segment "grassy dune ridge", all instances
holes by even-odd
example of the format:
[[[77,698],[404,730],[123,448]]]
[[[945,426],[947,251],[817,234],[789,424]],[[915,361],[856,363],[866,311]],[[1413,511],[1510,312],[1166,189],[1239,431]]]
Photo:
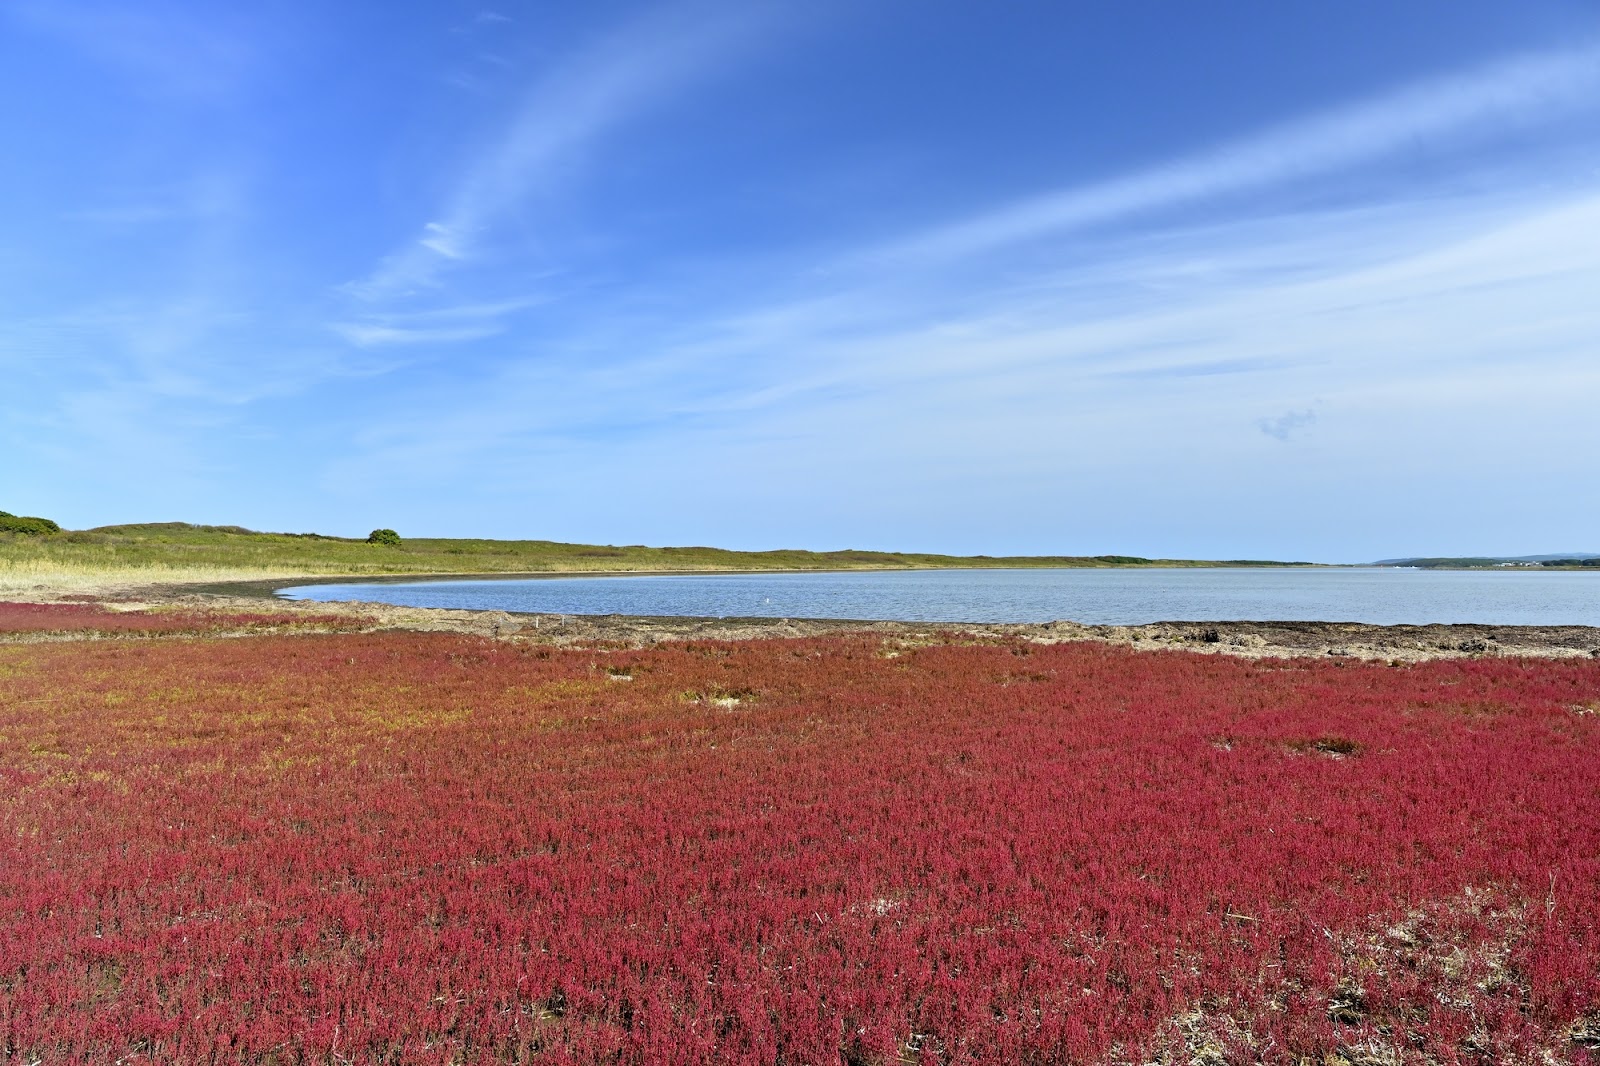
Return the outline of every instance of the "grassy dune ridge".
[[[264,533],[233,526],[207,526],[175,522],[110,526],[43,536],[0,534],[0,588],[89,587],[110,582],[171,582],[262,579],[287,576],[729,570],[813,570],[969,567],[1054,567],[1292,565],[1252,560],[1227,561],[1153,560],[1128,555],[994,557],[847,550],[820,552],[792,549],[750,552],[704,547],[662,547],[571,544],[542,540],[405,538],[399,546],[371,545],[364,540],[311,534]]]

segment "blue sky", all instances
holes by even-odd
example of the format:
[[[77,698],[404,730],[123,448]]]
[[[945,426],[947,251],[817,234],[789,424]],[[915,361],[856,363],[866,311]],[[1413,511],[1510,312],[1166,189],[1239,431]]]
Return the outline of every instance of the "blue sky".
[[[85,525],[171,519],[359,535],[380,524],[411,535],[530,537],[612,543],[1359,560],[1400,555],[1595,550],[1600,522],[1600,13],[1591,2],[1110,3],[794,2],[515,4],[6,0],[0,32],[0,508]]]

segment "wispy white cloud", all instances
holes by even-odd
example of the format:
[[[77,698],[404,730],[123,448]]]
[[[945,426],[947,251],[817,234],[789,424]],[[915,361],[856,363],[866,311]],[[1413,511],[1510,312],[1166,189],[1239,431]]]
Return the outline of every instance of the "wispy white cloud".
[[[234,408],[265,398],[295,394],[332,379],[385,372],[393,365],[343,350],[334,342],[306,343],[297,328],[271,324],[243,306],[227,304],[219,294],[195,291],[148,302],[113,301],[80,305],[54,315],[9,320],[0,326],[0,366],[13,375],[30,373],[48,362],[48,379],[57,385],[87,393],[101,391],[142,398],[140,402]],[[28,392],[22,388],[2,399],[18,399]]]
[[[1015,242],[1053,236],[1150,212],[1327,173],[1378,160],[1421,142],[1468,137],[1600,107],[1600,41],[1572,49],[1532,54],[1404,88],[1357,104],[1299,120],[1208,152],[1096,184],[1082,185],[1012,203],[918,233],[869,252],[867,258],[917,261],[938,260],[980,253]]]
[[[646,506],[640,495],[692,494],[713,474],[733,497],[783,480],[788,508],[826,508],[835,496],[869,508],[888,469],[907,514],[949,495],[992,501],[996,516],[1016,516],[1022,500],[1079,491],[1072,486],[1122,477],[1114,493],[1157,516],[1157,500],[1171,500],[1173,468],[1192,469],[1197,488],[1222,476],[1315,482],[1354,508],[1377,507],[1380,497],[1351,472],[1385,467],[1420,447],[1527,454],[1526,440],[1573,448],[1574,410],[1600,394],[1591,348],[1600,317],[1590,297],[1600,284],[1600,252],[1586,236],[1600,226],[1600,194],[1571,202],[1532,204],[1509,218],[1503,207],[1437,202],[1266,220],[1236,232],[1217,227],[1170,235],[1160,256],[1143,247],[1078,268],[1085,277],[1107,272],[1121,280],[1091,300],[998,290],[971,313],[852,317],[847,303],[804,330],[801,316],[746,321],[736,342],[718,334],[710,317],[665,339],[643,333],[618,343],[638,352],[621,363],[561,365],[547,359],[504,364],[477,381],[419,397],[420,411],[364,437],[363,451],[335,464],[339,483],[383,484],[386,470],[420,471],[444,480],[487,462],[507,484],[542,493],[560,491],[518,456],[571,456],[588,478],[629,483],[628,507]],[[1219,521],[1216,502],[1197,501],[1197,513]],[[1198,261],[1211,269],[1185,274],[1173,264]],[[1069,293],[1083,279],[1062,276],[1057,291]]]
[[[1504,190],[1497,196],[1379,204],[1302,216],[1237,218],[1199,230],[1163,225],[1058,245],[1063,254],[974,271],[963,257],[1028,240],[1070,237],[1074,229],[1200,198],[1312,177],[1404,152],[1420,137],[1453,142],[1599,106],[1600,62],[1600,44],[1495,63],[1461,75],[1415,85],[1154,169],[993,210],[843,255],[804,275],[787,300],[762,300],[756,283],[736,265],[708,286],[716,296],[685,299],[675,320],[651,323],[652,336],[582,343],[589,350],[624,352],[629,373],[655,380],[701,375],[721,385],[704,396],[718,408],[746,410],[884,380],[918,380],[941,374],[989,374],[1013,361],[1038,366],[1095,358],[1106,375],[1128,380],[1266,372],[1289,361],[1274,351],[1245,356],[1209,348],[1211,340],[1235,335],[1222,310],[1238,292],[1290,292],[1298,280],[1350,275],[1354,263],[1407,262],[1422,248],[1453,249],[1466,232],[1491,232],[1517,212],[1530,216],[1549,205],[1549,191]],[[1541,253],[1502,260],[1495,271],[1528,270],[1548,255],[1578,253],[1552,238]],[[1166,319],[1172,305],[1207,302],[1219,313],[1190,316],[1181,326]],[[1160,338],[1160,322],[1176,331]],[[1396,291],[1421,283],[1414,276]]]
[[[446,225],[430,222],[423,226],[424,236],[417,241],[420,246],[444,258],[453,260],[462,258],[465,253],[461,243],[460,234]]]
[[[505,327],[499,324],[467,325],[451,327],[411,327],[358,323],[335,323],[330,327],[348,342],[363,348],[396,345],[411,345],[456,343],[481,339],[504,333]]]
[[[404,311],[391,311],[375,316],[376,320],[392,324],[459,323],[499,319],[537,306],[545,301],[541,296],[531,295],[506,299],[450,304]]]
[[[350,343],[363,348],[388,346],[459,343],[502,334],[509,328],[511,316],[544,302],[538,295],[509,299],[471,302],[402,311],[370,311],[355,319],[331,323],[329,328]]]
[[[642,323],[638,332],[568,337],[565,348],[617,354],[584,366],[559,364],[560,343],[542,346],[539,364],[509,364],[454,398],[428,397],[434,425],[452,424],[450,454],[504,453],[627,432],[678,440],[692,429],[745,448],[753,426],[826,454],[837,440],[861,441],[859,426],[873,426],[874,444],[904,462],[896,438],[922,442],[931,423],[962,449],[994,458],[1014,440],[1032,456],[1020,469],[1036,473],[1059,449],[1094,449],[1096,435],[1160,419],[1193,425],[1203,409],[1215,415],[1203,431],[1216,447],[1238,450],[1252,437],[1294,436],[1308,424],[1293,417],[1335,395],[1357,408],[1380,382],[1408,381],[1442,408],[1474,388],[1483,394],[1524,372],[1514,360],[1536,358],[1556,377],[1571,378],[1584,343],[1600,326],[1581,293],[1600,281],[1600,261],[1581,235],[1599,224],[1600,201],[1582,198],[1559,204],[1527,188],[1478,199],[1439,198],[1122,234],[1079,255],[981,282],[944,272],[946,259],[1145,210],[1380,160],[1421,136],[1458,137],[1592,106],[1579,90],[1600,76],[1600,46],[1502,63],[1289,126],[1216,152],[911,236],[891,246],[900,269],[879,271],[883,248],[866,249],[808,277],[789,301],[762,302],[752,281],[731,268],[713,297],[682,301],[675,319]],[[426,449],[401,428],[398,439],[374,446]],[[1338,418],[1327,414],[1317,436],[1335,438]],[[1262,410],[1290,411],[1289,419],[1262,419]],[[1169,433],[1148,438],[1170,447]]]
[[[492,143],[463,163],[452,191],[417,221],[406,247],[328,306],[280,323],[253,303],[247,246],[223,233],[194,254],[188,283],[43,325],[55,338],[0,329],[0,360],[29,372],[44,361],[75,363],[51,436],[115,444],[88,425],[153,425],[204,460],[204,434],[173,414],[224,421],[250,401],[333,385],[307,399],[327,404],[340,446],[327,452],[331,481],[377,494],[400,483],[444,493],[469,483],[552,501],[549,512],[611,507],[608,540],[657,501],[679,515],[685,498],[707,497],[705,539],[751,535],[727,509],[780,522],[834,508],[869,512],[893,494],[903,528],[944,500],[1013,528],[1060,529],[1106,500],[1124,500],[1146,528],[1163,528],[1175,494],[1195,493],[1197,522],[1221,513],[1199,495],[1235,483],[1312,484],[1358,511],[1370,490],[1356,475],[1423,447],[1528,458],[1540,449],[1574,469],[1589,425],[1571,412],[1600,401],[1592,338],[1598,336],[1600,189],[1558,191],[1526,183],[1480,199],[1420,193],[1415,201],[1273,216],[1254,206],[1201,227],[1175,209],[1387,162],[1421,139],[1452,147],[1600,105],[1600,47],[1518,59],[1308,119],[1147,170],[977,212],[817,264],[806,250],[707,266],[704,275],[650,276],[648,295],[618,283],[596,298],[573,276],[558,307],[528,315],[552,279],[468,273],[494,253],[502,223],[539,221],[538,197],[556,191],[609,137],[756,46],[770,16],[717,15],[698,9],[627,31],[542,76]],[[386,383],[371,404],[338,404],[335,378],[406,364],[429,347],[492,338],[492,358],[460,360],[450,374]],[[87,208],[81,221],[133,225],[161,200],[133,195]],[[24,388],[0,396],[0,423],[30,405]],[[774,507],[719,508],[717,501],[767,492]],[[1169,553],[1174,546],[1105,540],[1102,548]],[[1084,487],[1121,478],[1123,484],[1098,496]],[[594,494],[594,483],[628,486],[625,492]],[[1057,508],[1022,521],[1040,499]]]
[[[1289,411],[1277,417],[1259,419],[1257,425],[1264,434],[1275,439],[1286,442],[1295,434],[1314,424],[1317,418],[1313,410],[1307,409],[1298,411]]]
[[[424,223],[417,238],[384,260],[370,276],[346,287],[353,295],[373,300],[403,295],[429,285],[441,269],[474,253],[499,217],[536,195],[550,191],[591,146],[633,119],[663,105],[681,91],[748,55],[777,22],[778,9],[766,3],[731,7],[679,7],[660,12],[624,28],[591,49],[550,69],[527,91],[509,123],[492,143],[468,162],[437,217]]]
[[[515,22],[512,17],[492,9],[483,9],[478,11],[469,19],[453,28],[453,32],[464,34],[490,27],[497,27]]]

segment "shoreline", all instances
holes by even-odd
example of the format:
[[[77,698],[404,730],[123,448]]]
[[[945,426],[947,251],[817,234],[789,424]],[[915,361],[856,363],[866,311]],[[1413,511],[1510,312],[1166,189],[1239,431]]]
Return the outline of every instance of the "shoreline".
[[[730,641],[795,638],[854,633],[878,635],[887,642],[909,645],[960,640],[1017,640],[1047,644],[1084,640],[1148,650],[1174,650],[1255,658],[1335,657],[1397,664],[1447,658],[1521,657],[1536,658],[1600,658],[1600,627],[1573,625],[1522,626],[1469,623],[1406,625],[1311,621],[1166,621],[1135,625],[1091,625],[1062,620],[1036,623],[987,623],[557,614],[413,607],[358,601],[289,600],[274,595],[275,590],[295,584],[345,583],[346,578],[289,578],[50,587],[0,594],[0,601],[96,604],[112,611],[167,610],[258,612],[267,604],[283,614],[332,615],[365,620],[372,631],[450,632],[512,642],[568,646],[642,647],[665,642],[704,640]],[[544,577],[643,576],[631,571],[608,575],[592,572],[539,574]],[[485,575],[439,575],[441,579],[479,579]],[[60,639],[97,639],[88,635]],[[17,643],[0,635],[0,643]]]
[[[146,570],[139,568],[93,572],[38,572],[19,577],[0,568],[0,599],[21,597],[48,603],[52,598],[70,595],[136,595],[152,589],[185,589],[253,598],[276,599],[276,589],[325,584],[400,584],[433,582],[677,576],[903,572],[1080,570],[1343,569],[1367,568],[1367,564],[1277,563],[1264,565],[1151,563],[1146,565],[964,566],[909,565],[863,565],[835,567],[678,567],[667,569],[587,569],[514,571],[316,572],[276,572],[266,569],[209,572],[205,569]]]

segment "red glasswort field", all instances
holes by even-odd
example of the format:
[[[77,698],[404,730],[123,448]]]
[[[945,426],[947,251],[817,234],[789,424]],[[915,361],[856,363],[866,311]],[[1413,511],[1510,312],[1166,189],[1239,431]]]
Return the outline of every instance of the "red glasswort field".
[[[395,633],[0,645],[0,1055],[17,1062],[480,1063],[1587,1062],[1600,1040],[1600,662],[1454,660],[1401,668],[1336,661],[1258,661],[1077,644],[959,643],[899,647],[866,636],[608,651],[556,650],[453,636]]]
[[[227,612],[194,610],[114,611],[95,604],[44,604],[0,602],[0,634],[44,634],[171,635],[228,632],[264,632],[310,628],[320,630],[356,630],[371,622],[365,618],[347,615],[276,612]]]

